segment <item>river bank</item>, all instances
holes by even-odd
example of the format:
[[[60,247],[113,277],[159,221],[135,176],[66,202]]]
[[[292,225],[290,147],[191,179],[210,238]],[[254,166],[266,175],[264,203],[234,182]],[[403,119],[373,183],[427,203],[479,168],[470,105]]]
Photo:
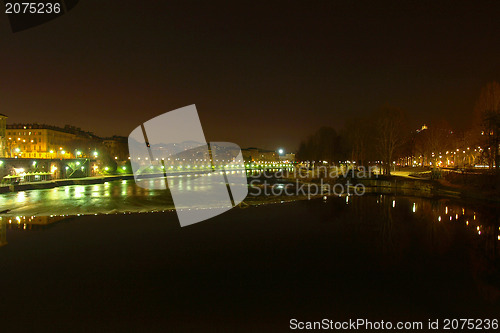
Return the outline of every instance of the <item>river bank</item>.
[[[356,177],[356,173],[347,172],[345,175],[334,177],[323,176],[305,177],[298,177],[296,176],[285,178],[288,182],[303,184],[311,183],[314,184],[327,184],[332,187],[338,184],[354,189],[356,185],[363,185],[366,191],[370,193],[378,192],[383,194],[387,193],[418,196],[425,197],[440,197],[459,198],[467,200],[479,201],[483,201],[495,203],[500,202],[500,176],[493,174],[487,174],[473,175],[469,173],[465,174],[450,173],[440,179],[431,179],[409,173],[399,172],[394,175],[389,176],[374,174],[369,174],[365,177]]]
[[[6,193],[0,194],[0,213],[4,216],[84,215],[92,214],[139,213],[164,211],[182,207],[175,207],[169,190],[153,189],[145,189],[136,185],[132,174],[75,179],[71,179],[15,185],[11,186]],[[262,178],[258,186],[253,186],[254,177],[249,178],[249,195],[240,205],[244,208],[250,206],[305,200],[322,197],[343,196],[353,192],[353,185],[363,185],[365,194],[388,194],[429,198],[452,198],[474,203],[498,204],[499,200],[498,196],[482,194],[439,180],[414,179],[406,177],[391,176],[375,178],[350,178],[324,179],[312,179],[292,179],[288,178],[274,179]],[[344,187],[342,193],[332,193],[328,191],[336,184],[340,184]],[[183,184],[190,189],[189,176]],[[200,185],[206,190],[210,183]]]
[[[468,200],[492,202],[500,202],[500,195],[497,191],[493,190],[484,191],[480,188],[459,184],[455,184],[450,182],[445,179],[432,180],[428,179],[423,179],[395,176],[391,176],[378,179],[361,179],[351,180],[363,184],[369,192],[378,191],[385,193],[389,192],[398,194],[408,194],[419,195],[425,197],[435,196],[436,197],[444,197],[459,198]]]
[[[28,183],[18,184],[13,184],[6,186],[0,187],[0,193],[16,192],[21,191],[43,189],[48,189],[62,186],[79,185],[87,185],[104,183],[109,181],[118,180],[130,179],[134,179],[134,175],[128,175],[115,175],[109,176],[89,177],[83,178],[65,179],[61,179],[49,181],[32,182]]]

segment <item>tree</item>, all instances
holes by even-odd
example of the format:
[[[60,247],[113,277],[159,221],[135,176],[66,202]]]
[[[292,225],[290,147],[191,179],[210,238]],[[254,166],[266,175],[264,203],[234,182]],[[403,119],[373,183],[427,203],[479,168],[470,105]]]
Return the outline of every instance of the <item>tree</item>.
[[[452,144],[453,140],[452,136],[453,132],[448,123],[444,120],[441,121],[430,123],[427,129],[420,131],[415,138],[415,148],[417,152],[423,156],[423,164],[428,163],[432,163],[432,167],[436,167],[438,158],[440,154],[445,155],[446,150],[450,152],[449,156],[450,158],[453,154],[452,150],[456,147]]]
[[[483,153],[488,161],[490,168],[494,167],[498,170],[500,163],[499,149],[500,139],[500,84],[497,82],[490,82],[481,91],[480,95],[475,107],[476,120],[478,118],[481,129],[482,137],[481,141]]]
[[[383,162],[383,170],[385,175],[390,175],[390,170],[396,150],[402,145],[407,132],[406,130],[407,126],[406,117],[404,113],[401,109],[387,106],[381,109],[377,114],[376,121],[376,128],[377,132],[376,136],[377,148]]]
[[[297,156],[300,160],[319,161],[327,161],[331,163],[334,162],[339,158],[341,150],[340,145],[341,141],[340,137],[334,129],[330,127],[321,127],[320,129],[306,139],[301,142],[298,151]]]
[[[348,147],[346,148],[349,150],[346,155],[349,160],[354,161],[359,165],[366,165],[370,154],[372,141],[373,142],[370,131],[370,120],[365,117],[356,117],[348,120],[345,125],[342,135],[344,137]]]

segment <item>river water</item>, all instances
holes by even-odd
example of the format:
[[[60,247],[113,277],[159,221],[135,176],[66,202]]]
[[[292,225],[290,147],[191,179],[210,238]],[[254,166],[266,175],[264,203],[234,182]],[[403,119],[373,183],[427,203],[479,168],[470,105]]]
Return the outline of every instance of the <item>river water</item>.
[[[191,331],[287,331],[290,319],[308,320],[361,318],[390,321],[407,320],[426,321],[435,318],[497,318],[500,311],[500,263],[499,208],[495,205],[468,203],[452,199],[370,194],[288,202],[276,199],[275,204],[239,207],[207,221],[181,228],[164,191],[150,191],[138,188],[130,180],[98,185],[75,186],[0,195],[1,207],[9,207],[13,213],[0,219],[0,280],[3,289],[0,293],[0,320],[5,331]],[[61,216],[104,212],[110,215]]]

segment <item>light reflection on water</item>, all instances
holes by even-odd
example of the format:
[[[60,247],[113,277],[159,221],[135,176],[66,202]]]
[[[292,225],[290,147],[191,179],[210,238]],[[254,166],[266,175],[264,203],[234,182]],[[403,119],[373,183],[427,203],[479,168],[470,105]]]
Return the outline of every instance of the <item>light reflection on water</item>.
[[[58,187],[48,189],[32,190],[0,194],[0,211],[7,211],[3,216],[36,216],[56,214],[70,215],[85,214],[103,214],[121,212],[146,212],[168,210],[174,208],[169,189],[145,189],[136,185],[134,180],[118,180],[101,184],[77,185]],[[173,176],[173,185],[181,189],[180,194],[188,196],[194,193],[199,194],[203,192],[210,194],[212,186],[209,177],[199,178],[194,182],[195,177],[179,176]],[[148,179],[150,188],[155,188],[164,179],[158,178]],[[203,206],[197,207],[202,209],[212,206],[223,206],[214,199]]]
[[[22,192],[18,192],[17,195],[17,200],[15,200],[19,203],[24,203],[26,200],[26,194],[23,190]]]
[[[50,216],[55,214],[65,216],[83,214],[112,214],[122,212],[149,212],[170,210],[174,209],[173,203],[168,190],[149,190],[136,186],[134,180],[119,180],[99,184],[66,186],[49,189],[15,192],[0,195],[0,211],[7,209],[11,210],[0,219],[2,225],[0,237],[0,244],[6,244],[6,226],[29,230],[32,226],[42,224],[47,225],[61,220],[61,217]],[[445,224],[452,223],[461,226],[478,237],[495,241],[494,252],[498,252],[500,238],[499,231],[499,215],[498,208],[475,208],[455,200],[442,200],[423,198],[400,197],[389,194],[368,194],[362,197],[346,196],[342,198],[324,197],[325,202],[341,202],[344,206],[352,208],[354,216],[359,219],[362,213],[370,214],[374,211],[366,208],[369,203],[382,207],[380,212],[386,221],[393,221],[403,222],[409,217],[400,215],[402,211],[414,216],[418,216],[435,224]],[[197,183],[193,185],[189,178],[179,176],[174,183],[187,191],[210,191],[209,183]],[[270,198],[262,198],[248,197],[247,203],[259,204]],[[148,181],[153,185],[161,180],[153,178]],[[49,216],[43,218],[44,223],[38,223],[34,221],[41,221],[42,216]],[[17,218],[22,218],[22,224]]]
[[[11,217],[0,217],[0,247],[6,245],[7,245],[7,230],[24,230],[28,231],[36,229],[37,230],[44,227],[66,219],[69,217],[67,216],[15,216]]]
[[[400,197],[389,195],[367,195],[361,197],[351,196],[339,197],[323,197],[323,202],[341,203],[352,210],[353,218],[360,219],[373,217],[377,208],[369,207],[370,203],[377,206],[381,217],[388,223],[403,223],[412,214],[433,225],[454,225],[462,227],[472,234],[480,238],[496,241],[492,247],[496,256],[500,254],[500,237],[499,213],[497,207],[474,207],[470,205],[465,205],[455,200]],[[74,203],[78,203],[78,199],[91,197],[101,199],[108,196],[114,197],[139,195],[139,200],[143,197],[163,197],[164,191],[147,191],[133,186],[127,181],[123,181],[118,184],[111,184],[84,186],[79,185],[70,187],[49,189],[44,195],[37,191],[21,192],[14,194],[16,202],[27,202],[44,198],[59,200],[70,200]],[[16,229],[31,230],[35,226],[49,225],[65,219],[72,214],[62,214],[60,215],[5,216],[0,217],[0,245],[6,245],[6,229]],[[148,211],[158,211],[173,210],[173,205],[166,209],[151,209],[149,206]],[[77,214],[93,215],[98,213],[88,212]],[[97,203],[93,199],[91,203]],[[119,213],[115,211],[111,213]]]
[[[35,216],[56,214],[73,215],[79,214],[110,213],[118,211],[128,211],[137,212],[154,210],[158,208],[165,209],[173,208],[172,201],[168,190],[147,190],[136,186],[134,180],[120,180],[100,184],[67,186],[36,190],[32,190],[0,194],[0,211],[9,210],[7,216]]]
[[[347,235],[363,239],[362,244],[375,245],[374,251],[378,251],[382,261],[386,263],[392,260],[400,263],[416,253],[426,253],[432,256],[453,252],[457,246],[468,253],[472,264],[471,273],[475,282],[486,298],[491,298],[495,301],[500,299],[500,289],[497,283],[491,283],[492,277],[500,274],[500,209],[494,205],[473,205],[453,199],[435,199],[379,194],[361,196],[325,197],[309,202],[286,203],[281,209],[284,218],[293,218],[293,209],[305,204],[321,214],[319,219],[305,222],[318,226],[328,222],[337,233],[349,231]],[[148,191],[119,182],[100,186],[77,186],[66,189],[50,189],[43,195],[26,193],[25,200],[32,200],[37,197],[57,196],[61,193],[70,197],[74,201],[82,200],[76,196],[95,198],[96,193],[99,201],[108,194],[112,198],[116,196],[120,197],[123,192],[138,194],[140,198],[159,197],[163,191]],[[28,233],[34,230],[44,230],[50,226],[57,228],[59,223],[73,217],[66,214],[55,216],[0,216],[0,246],[7,245],[8,233]],[[251,210],[237,208],[236,214],[252,214]],[[136,226],[141,229],[139,217]],[[370,235],[368,239],[363,238],[366,234]],[[355,234],[349,234],[353,229]]]

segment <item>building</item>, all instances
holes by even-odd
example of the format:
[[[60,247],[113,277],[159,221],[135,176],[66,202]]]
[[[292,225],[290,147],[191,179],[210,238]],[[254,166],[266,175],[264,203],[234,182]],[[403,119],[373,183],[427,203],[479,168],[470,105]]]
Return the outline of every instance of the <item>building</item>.
[[[73,158],[90,156],[92,150],[96,148],[99,144],[100,139],[96,136],[89,132],[85,132],[78,128],[67,126],[63,128],[41,124],[13,124],[6,126],[5,144],[5,156],[9,157],[53,159],[58,158]]]
[[[0,114],[0,158],[2,157],[6,157],[6,122],[8,117],[6,115],[2,114]]]
[[[279,161],[279,155],[274,151],[267,150],[251,147],[252,148],[242,149],[242,151],[243,157],[246,162],[271,161],[271,162],[275,161]]]
[[[295,154],[293,153],[286,153],[285,155],[281,156],[280,155],[280,160],[284,161],[288,161],[293,162],[295,161]]]
[[[118,161],[123,161],[128,160],[129,155],[128,146],[128,137],[114,136],[112,137],[103,139],[103,144],[110,157]]]

